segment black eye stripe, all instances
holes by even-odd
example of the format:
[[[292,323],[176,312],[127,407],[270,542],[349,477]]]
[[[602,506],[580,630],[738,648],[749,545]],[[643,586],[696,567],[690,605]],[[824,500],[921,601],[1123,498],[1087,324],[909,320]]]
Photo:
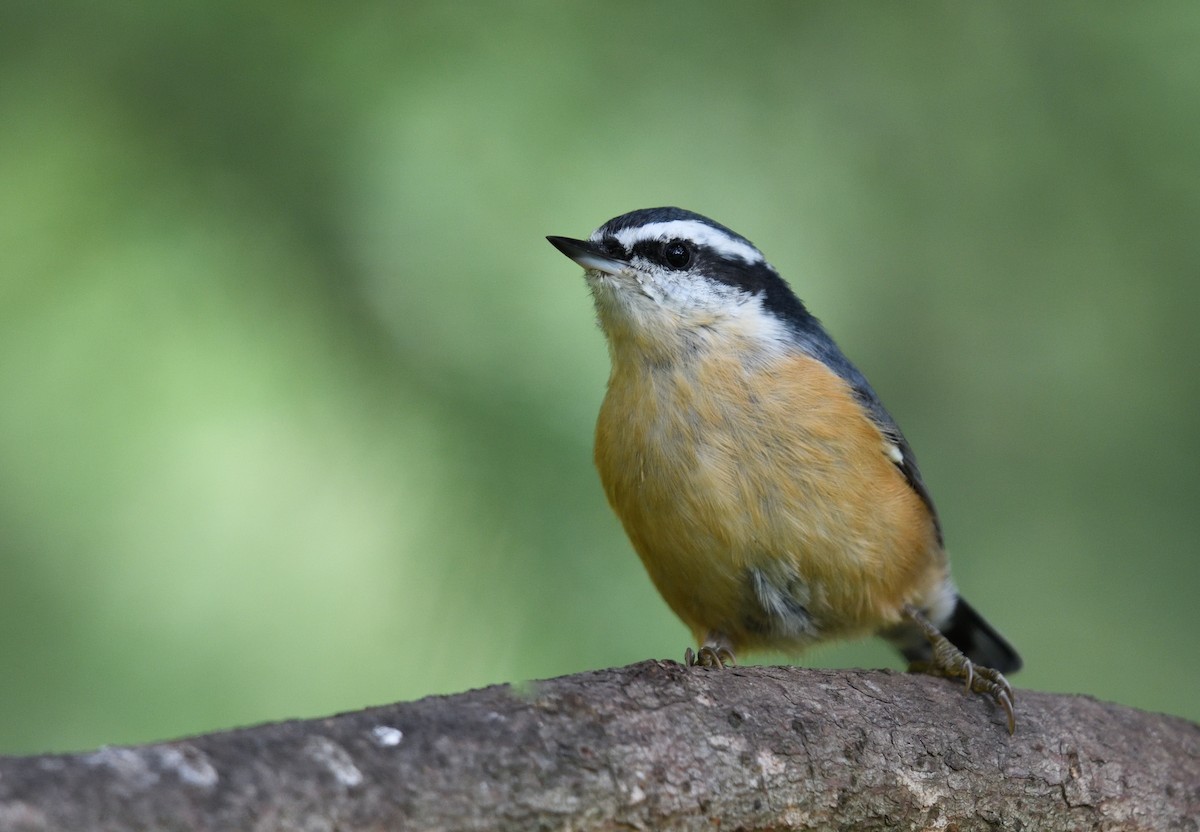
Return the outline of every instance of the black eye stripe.
[[[605,253],[617,259],[624,259],[627,255],[627,253],[622,245],[615,237],[610,235],[602,238],[600,242],[600,246]]]
[[[707,261],[720,259],[717,255],[706,247],[699,245],[692,241],[676,238],[668,240],[647,240],[636,243],[632,249],[632,254],[651,262],[666,266],[673,269],[681,269],[697,263],[703,259]],[[685,249],[687,254],[686,258],[675,257],[676,262],[671,262],[667,254],[667,248],[677,243]]]
[[[633,245],[631,255],[653,264],[657,264],[672,270],[679,270],[666,261],[663,250],[668,243],[679,241],[688,247],[691,257],[685,268],[709,279],[734,287],[751,294],[766,294],[769,306],[776,300],[786,306],[790,291],[772,267],[765,262],[749,264],[736,257],[725,256],[710,247],[688,240],[676,238],[668,240],[642,240]]]

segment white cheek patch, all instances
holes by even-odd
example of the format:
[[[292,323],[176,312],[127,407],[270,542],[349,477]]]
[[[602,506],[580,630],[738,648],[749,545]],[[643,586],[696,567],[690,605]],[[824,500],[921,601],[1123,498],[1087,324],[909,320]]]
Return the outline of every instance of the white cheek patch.
[[[614,323],[621,320],[633,325],[644,336],[675,346],[703,343],[715,348],[741,350],[748,361],[777,355],[794,349],[794,339],[784,322],[764,308],[762,295],[749,293],[726,284],[650,266],[639,260],[634,268],[616,276],[596,273],[596,279],[592,280],[593,293],[601,312],[602,322],[606,317]]]
[[[631,262],[619,269],[609,270],[592,269],[587,273],[590,279],[610,286],[614,291],[621,290],[630,291],[644,299],[648,299],[672,313],[686,315],[707,310],[714,311],[746,303],[752,296],[735,288],[685,272],[675,272],[636,256]],[[630,298],[631,302],[637,303],[637,298]]]
[[[687,272],[675,272],[638,259],[637,263],[640,272],[646,276],[645,283],[657,288],[660,299],[669,301],[671,306],[681,311],[695,310],[722,311],[747,303],[753,296],[735,287]]]
[[[762,295],[747,293],[741,290],[707,281],[685,281],[678,287],[691,305],[680,308],[678,295],[672,298],[679,315],[679,320],[684,328],[719,349],[736,351],[748,360],[777,356],[789,350],[794,339],[783,322],[764,308]],[[723,342],[726,346],[716,347]]]
[[[705,223],[693,220],[675,220],[622,229],[612,235],[627,251],[631,251],[636,243],[655,240],[683,239],[708,247],[721,256],[738,258],[749,264],[757,264],[765,261],[764,256],[753,246]],[[593,242],[599,242],[605,236],[599,228],[589,239]]]

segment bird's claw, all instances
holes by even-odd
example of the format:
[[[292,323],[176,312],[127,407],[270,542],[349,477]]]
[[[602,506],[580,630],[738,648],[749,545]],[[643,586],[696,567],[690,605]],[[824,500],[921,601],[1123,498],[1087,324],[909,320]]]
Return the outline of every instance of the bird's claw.
[[[932,659],[927,662],[916,662],[909,666],[911,671],[965,680],[965,690],[969,693],[981,694],[989,697],[1005,711],[1009,735],[1015,733],[1014,691],[1004,675],[993,668],[977,666],[928,621],[923,614],[910,606],[905,609],[905,614],[920,627],[932,646]]]
[[[722,669],[736,665],[735,658],[729,647],[706,645],[701,646],[698,653],[693,651],[690,647],[685,650],[684,664],[689,667],[699,666],[709,668]]]
[[[1002,673],[994,669],[986,667],[974,667],[968,658],[967,662],[967,690],[974,693],[989,696],[1006,712],[1009,734],[1015,733],[1015,716],[1013,704],[1015,697],[1012,687]]]

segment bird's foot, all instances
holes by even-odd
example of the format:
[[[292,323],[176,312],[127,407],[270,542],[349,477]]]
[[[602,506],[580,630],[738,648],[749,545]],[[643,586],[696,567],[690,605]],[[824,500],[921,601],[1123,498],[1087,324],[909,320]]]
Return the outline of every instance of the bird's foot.
[[[965,687],[968,692],[989,696],[1006,712],[1009,734],[1015,733],[1014,691],[1002,673],[992,668],[977,666],[940,632],[921,612],[911,605],[905,605],[904,615],[921,629],[933,648],[931,661],[910,663],[909,671],[965,680]]]
[[[684,659],[684,664],[689,667],[698,666],[719,669],[735,666],[736,662],[734,654],[730,646],[722,639],[718,640],[710,638],[699,649],[698,653],[693,651],[690,647],[685,650]]]

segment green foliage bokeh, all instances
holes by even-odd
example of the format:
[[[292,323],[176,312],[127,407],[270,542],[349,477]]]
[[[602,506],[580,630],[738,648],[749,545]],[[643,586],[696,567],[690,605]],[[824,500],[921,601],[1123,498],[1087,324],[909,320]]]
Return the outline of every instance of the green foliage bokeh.
[[[959,586],[1025,655],[1019,686],[1084,693],[1198,719],[1200,541],[1199,202],[1200,7],[1186,3],[691,3],[95,3],[6,0],[0,21],[0,753],[66,750],[154,739],[681,654],[688,637],[653,591],[605,503],[590,461],[591,431],[608,366],[580,272],[542,240],[545,234],[584,236],[607,218],[638,207],[672,203],[710,215],[754,239],[867,374],[910,438],[942,514]],[[805,662],[900,666],[883,644],[821,648]]]

